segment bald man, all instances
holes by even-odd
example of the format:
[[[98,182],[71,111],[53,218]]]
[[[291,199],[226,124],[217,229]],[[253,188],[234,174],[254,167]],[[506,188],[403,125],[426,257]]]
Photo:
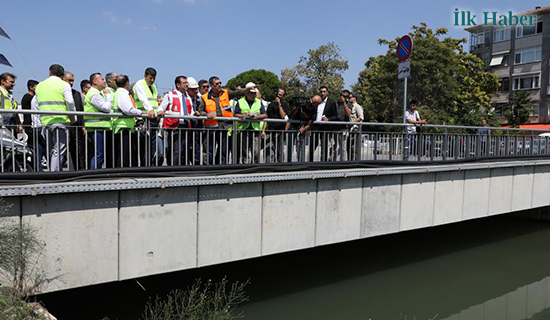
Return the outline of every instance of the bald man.
[[[310,99],[309,103],[305,106],[291,106],[290,118],[293,120],[297,120],[301,122],[298,126],[297,145],[297,154],[298,162],[302,162],[304,153],[304,139],[308,136],[307,132],[312,126],[317,117],[317,108],[322,101],[321,96],[315,95]],[[292,139],[288,139],[290,145]]]

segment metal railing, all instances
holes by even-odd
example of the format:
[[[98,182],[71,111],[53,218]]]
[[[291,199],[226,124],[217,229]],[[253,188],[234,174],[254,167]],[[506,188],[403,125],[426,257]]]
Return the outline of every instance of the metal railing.
[[[258,121],[239,118],[215,118],[219,124],[219,128],[208,128],[201,125],[207,117],[177,116],[170,115],[163,118],[179,118],[183,123],[176,129],[162,128],[157,119],[149,119],[144,116],[135,130],[122,129],[115,133],[111,130],[85,128],[72,125],[53,125],[42,127],[23,126],[26,138],[15,125],[4,125],[0,131],[0,172],[26,172],[83,170],[161,166],[192,166],[238,164],[301,163],[378,161],[391,162],[437,162],[499,158],[550,156],[550,135],[539,135],[549,130],[529,130],[506,128],[430,125],[421,125],[422,132],[410,132],[411,125],[397,123],[341,122],[315,122],[311,130],[301,132],[297,129],[305,123],[292,120],[290,130],[267,130],[263,133],[251,129],[239,130],[239,124]],[[16,110],[0,110],[0,114],[20,114],[98,116],[105,114],[95,113]],[[285,123],[288,121],[276,119],[264,119],[267,124]],[[478,134],[477,129],[489,129],[489,134]],[[112,113],[112,118],[129,117],[122,114]]]

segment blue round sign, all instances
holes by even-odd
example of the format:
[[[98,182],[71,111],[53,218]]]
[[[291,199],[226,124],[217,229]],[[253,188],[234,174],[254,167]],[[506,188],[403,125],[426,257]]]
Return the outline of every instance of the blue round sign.
[[[408,35],[404,35],[399,41],[397,47],[397,54],[398,58],[400,61],[404,61],[408,59],[411,53],[413,44],[411,39]]]

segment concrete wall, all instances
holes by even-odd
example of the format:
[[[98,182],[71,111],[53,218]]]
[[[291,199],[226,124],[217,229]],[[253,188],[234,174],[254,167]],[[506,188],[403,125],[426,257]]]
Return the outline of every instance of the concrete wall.
[[[471,170],[324,179],[264,182],[226,185],[61,194],[5,198],[12,203],[9,219],[21,218],[37,228],[46,246],[39,265],[51,275],[61,275],[60,281],[54,283],[45,291],[53,291],[217,264],[404,231],[435,226],[515,211],[550,205],[550,165]]]

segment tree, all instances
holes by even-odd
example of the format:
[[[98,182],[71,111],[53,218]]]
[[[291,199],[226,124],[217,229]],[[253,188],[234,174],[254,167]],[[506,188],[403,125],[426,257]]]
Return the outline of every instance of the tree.
[[[0,199],[0,319],[27,320],[32,319],[43,320],[50,319],[41,305],[37,303],[33,303],[35,294],[39,293],[41,288],[59,277],[48,278],[43,270],[38,267],[38,260],[45,245],[38,237],[38,231],[27,222],[23,222],[13,218],[8,215],[12,205],[7,205],[5,201]]]
[[[421,23],[420,26],[413,26],[410,35],[415,45],[410,59],[411,65],[411,76],[408,80],[408,100],[413,99],[419,100],[421,106],[419,110],[423,117],[428,119],[429,123],[436,124],[479,125],[482,119],[486,119],[490,123],[494,123],[494,117],[489,113],[491,96],[498,86],[498,79],[494,74],[484,71],[483,63],[477,56],[464,52],[463,45],[467,39],[441,38],[447,33],[447,29],[441,27],[435,31],[427,27],[427,23]],[[369,58],[359,76],[358,81],[352,88],[360,95],[360,103],[365,107],[367,121],[389,122],[401,121],[403,101],[403,81],[397,79],[398,60],[395,51],[398,39],[392,41],[380,39],[378,44],[389,46],[386,54]]]
[[[247,82],[252,82],[258,85],[261,85],[260,91],[264,100],[269,101],[273,101],[275,98],[277,89],[282,87],[283,85],[275,73],[261,69],[252,69],[247,71],[246,71],[239,74],[235,77],[229,80],[227,84],[229,88],[234,89],[239,85],[245,86]]]
[[[509,99],[509,108],[506,108],[505,115],[508,120],[508,124],[514,127],[518,127],[523,124],[530,122],[529,117],[533,112],[531,105],[533,102],[530,96],[530,92],[526,91],[516,91],[511,93]]]
[[[304,56],[300,57],[298,65],[294,67],[285,69],[281,71],[281,78],[290,95],[303,91],[310,96],[317,93],[320,86],[324,85],[328,87],[331,98],[337,99],[343,87],[344,82],[342,74],[349,68],[348,61],[341,56],[339,47],[331,41],[325,45],[321,45],[319,48],[308,50],[308,56]]]

